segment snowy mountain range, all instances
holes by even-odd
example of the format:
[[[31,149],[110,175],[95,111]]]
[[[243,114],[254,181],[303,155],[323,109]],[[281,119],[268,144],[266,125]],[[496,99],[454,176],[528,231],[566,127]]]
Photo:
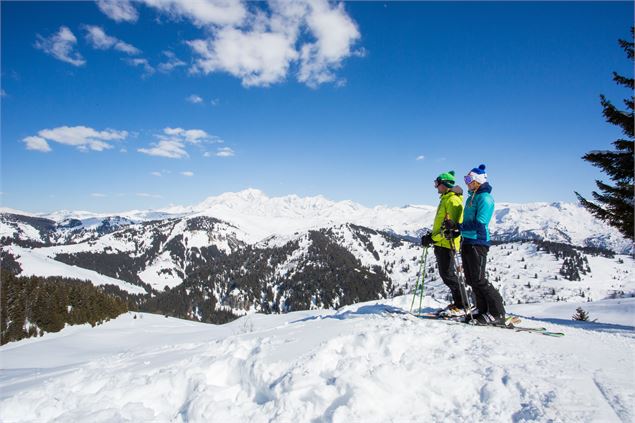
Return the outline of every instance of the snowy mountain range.
[[[225,221],[241,229],[242,242],[254,243],[270,236],[287,236],[296,232],[348,223],[397,234],[415,236],[431,224],[437,206],[409,205],[399,208],[380,206],[369,208],[351,201],[335,202],[320,196],[302,198],[295,195],[271,198],[257,189],[248,189],[237,193],[228,193],[208,198],[195,206],[177,206],[156,210],[135,210],[113,214],[94,213],[82,211],[62,211],[36,215],[9,209],[1,209],[0,236],[7,236],[27,229],[11,223],[10,215],[50,220],[55,229],[52,243],[76,242],[82,239],[79,234],[95,232],[99,234],[122,226],[150,221],[206,216]],[[524,204],[498,203],[490,228],[494,238],[504,240],[541,239],[574,245],[600,247],[624,254],[633,253],[633,245],[622,237],[617,230],[596,219],[581,206],[570,203],[530,203]],[[20,238],[45,242],[39,235],[26,232]],[[68,233],[75,234],[76,238],[68,238]]]
[[[321,196],[301,198],[296,195],[269,199],[262,191],[250,189],[209,198],[195,206],[176,206],[165,209],[108,214],[63,211],[41,215],[5,210],[0,214],[3,267],[11,266],[25,275],[78,277],[99,284],[113,284],[133,294],[148,293],[162,308],[152,310],[212,322],[214,310],[225,310],[240,315],[249,310],[276,312],[315,308],[334,308],[350,303],[388,297],[411,291],[418,275],[421,256],[418,237],[432,222],[436,210],[434,206],[413,205],[397,208],[380,206],[368,208],[350,201],[334,202]],[[598,299],[635,292],[635,283],[631,279],[633,246],[615,230],[598,221],[580,206],[566,203],[501,204],[497,206],[491,225],[492,237],[506,244],[491,247],[489,277],[498,283],[507,303]],[[436,274],[434,258],[428,257],[425,279],[427,292],[440,298],[447,294]],[[561,252],[539,245],[542,241],[589,248]],[[565,260],[575,260],[579,269],[572,279]],[[182,296],[190,300],[185,304],[175,305]],[[608,250],[618,253],[615,258]]]

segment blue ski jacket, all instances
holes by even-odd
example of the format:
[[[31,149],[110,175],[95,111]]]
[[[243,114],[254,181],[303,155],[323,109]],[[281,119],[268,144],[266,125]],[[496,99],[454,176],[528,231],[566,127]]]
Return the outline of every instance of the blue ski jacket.
[[[488,225],[493,215],[495,203],[491,195],[492,187],[486,182],[480,186],[476,192],[469,191],[466,201],[466,205],[464,209],[464,216],[463,223],[459,225],[464,243],[469,244],[490,246],[490,235]]]

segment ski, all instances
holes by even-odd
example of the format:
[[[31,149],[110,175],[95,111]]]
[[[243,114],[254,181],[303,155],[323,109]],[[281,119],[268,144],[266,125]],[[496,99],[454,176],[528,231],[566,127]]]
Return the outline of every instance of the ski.
[[[550,331],[543,327],[532,327],[518,326],[521,320],[516,316],[512,316],[506,319],[506,326],[482,325],[469,325],[467,326],[486,327],[494,327],[504,329],[513,330],[517,332],[525,332],[541,334],[546,336],[555,337],[562,337],[566,335],[562,332],[556,332]],[[446,322],[460,324],[466,324],[461,321],[461,317],[440,317],[434,313],[423,313],[421,314],[412,314],[412,316],[422,319],[445,321]]]
[[[505,328],[513,330],[517,332],[529,332],[538,333],[546,336],[557,337],[562,337],[566,335],[562,332],[556,332],[550,331],[543,327],[525,327],[513,326],[505,327]]]

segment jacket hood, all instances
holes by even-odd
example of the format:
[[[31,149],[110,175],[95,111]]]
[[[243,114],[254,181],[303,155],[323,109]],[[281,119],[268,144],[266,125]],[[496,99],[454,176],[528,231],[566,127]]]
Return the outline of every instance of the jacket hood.
[[[480,186],[476,193],[478,194],[486,192],[486,193],[490,193],[492,192],[492,188],[488,181],[486,182]]]
[[[486,182],[480,186],[476,192],[476,194],[485,193],[490,193],[492,192],[492,188],[488,181]],[[472,191],[467,191],[471,194],[474,192]]]
[[[459,186],[457,185],[452,188],[451,187],[451,191],[457,194],[458,195],[463,195],[463,189]]]
[[[461,196],[463,195],[463,191],[461,187],[456,186],[452,188],[447,190],[445,193],[441,194],[439,194],[439,198],[442,198],[448,195],[454,195]]]

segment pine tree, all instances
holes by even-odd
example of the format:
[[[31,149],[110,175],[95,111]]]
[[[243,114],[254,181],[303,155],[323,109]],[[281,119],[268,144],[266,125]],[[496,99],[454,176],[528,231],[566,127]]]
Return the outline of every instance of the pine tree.
[[[588,321],[589,319],[589,315],[582,307],[578,307],[576,310],[576,314],[572,315],[573,320],[584,321]]]
[[[596,217],[619,229],[624,236],[634,240],[634,207],[635,203],[633,179],[634,159],[634,98],[632,94],[635,87],[634,79],[623,76],[613,71],[613,79],[617,84],[625,86],[630,90],[631,96],[624,100],[627,110],[620,110],[602,95],[600,97],[604,116],[607,122],[620,127],[627,139],[619,139],[613,142],[616,150],[612,151],[592,151],[581,157],[593,165],[600,168],[614,181],[615,185],[610,185],[599,180],[595,181],[600,192],[593,191],[592,193],[595,203],[584,198],[576,191],[576,195],[583,206]],[[619,44],[624,50],[629,60],[634,60],[634,42],[620,39]],[[631,27],[631,38],[635,37],[635,27]]]

